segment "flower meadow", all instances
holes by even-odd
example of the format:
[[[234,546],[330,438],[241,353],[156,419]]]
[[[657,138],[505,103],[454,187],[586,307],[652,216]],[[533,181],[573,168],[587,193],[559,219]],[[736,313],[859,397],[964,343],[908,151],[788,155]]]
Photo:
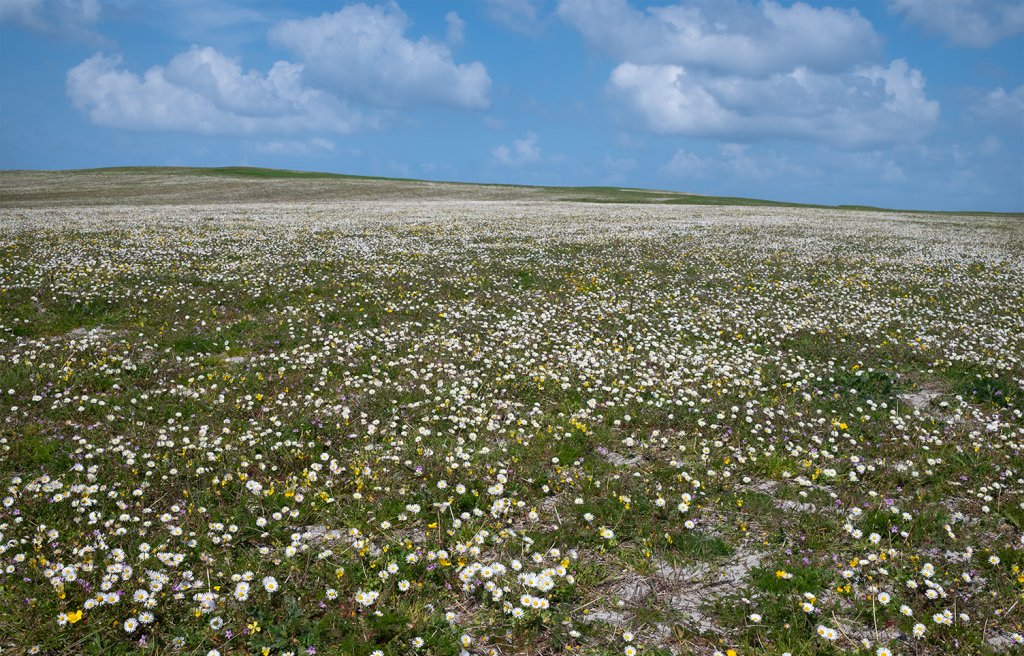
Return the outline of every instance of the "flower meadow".
[[[0,210],[0,652],[18,654],[358,655],[455,654],[994,654],[1015,651],[1024,640],[1024,494],[1024,226],[1018,217],[926,215],[788,208],[396,201]]]

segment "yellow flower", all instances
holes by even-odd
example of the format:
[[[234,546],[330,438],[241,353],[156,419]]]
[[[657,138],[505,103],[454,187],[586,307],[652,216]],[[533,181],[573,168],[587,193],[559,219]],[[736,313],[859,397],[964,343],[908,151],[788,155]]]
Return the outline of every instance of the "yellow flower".
[[[76,623],[81,620],[83,614],[82,610],[78,610],[67,614],[67,618],[68,622],[72,624]]]
[[[248,628],[252,634],[258,633],[261,629],[261,628],[255,619],[252,623],[248,624]]]

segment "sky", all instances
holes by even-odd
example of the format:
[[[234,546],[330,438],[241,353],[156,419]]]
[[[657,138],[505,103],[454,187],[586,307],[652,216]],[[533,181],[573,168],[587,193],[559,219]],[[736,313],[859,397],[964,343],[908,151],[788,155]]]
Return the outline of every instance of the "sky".
[[[0,169],[60,169],[136,165],[209,166],[241,165],[442,180],[558,185],[611,185],[816,203],[944,210],[1024,211],[1024,3],[1019,0],[886,0],[815,2],[724,0],[647,3],[639,0],[443,0],[394,2],[191,0],[0,0]]]

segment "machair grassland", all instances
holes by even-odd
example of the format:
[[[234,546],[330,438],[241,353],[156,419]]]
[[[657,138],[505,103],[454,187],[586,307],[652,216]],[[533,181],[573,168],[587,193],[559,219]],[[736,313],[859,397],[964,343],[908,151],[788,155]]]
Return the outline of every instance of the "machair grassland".
[[[1024,225],[1019,217],[943,215],[783,207],[578,203],[542,200],[446,200],[436,197],[243,203],[225,196],[212,203],[70,205],[6,185],[0,225],[0,651],[18,654],[784,654],[997,654],[1021,643],[1024,583]]]

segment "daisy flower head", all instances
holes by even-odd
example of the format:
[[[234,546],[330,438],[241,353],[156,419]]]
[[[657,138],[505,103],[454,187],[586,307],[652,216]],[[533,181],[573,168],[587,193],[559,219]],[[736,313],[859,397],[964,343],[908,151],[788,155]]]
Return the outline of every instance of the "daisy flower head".
[[[367,607],[373,605],[379,595],[379,593],[375,591],[358,591],[355,597],[355,601],[362,606]]]

